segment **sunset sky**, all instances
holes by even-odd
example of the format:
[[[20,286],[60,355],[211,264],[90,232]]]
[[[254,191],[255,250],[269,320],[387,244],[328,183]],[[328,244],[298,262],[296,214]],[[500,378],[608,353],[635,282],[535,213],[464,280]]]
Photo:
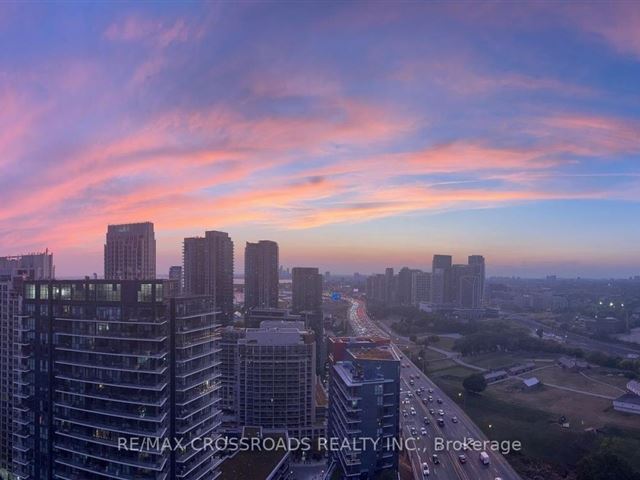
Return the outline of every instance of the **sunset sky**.
[[[0,256],[50,248],[54,253],[58,276],[102,274],[102,250],[107,223],[154,221],[158,243],[158,273],[181,261],[181,239],[212,229],[228,231],[236,244],[236,268],[242,268],[244,242],[270,238],[280,244],[281,264],[308,265],[335,272],[376,272],[387,266],[429,268],[432,253],[450,253],[460,262],[469,254],[485,254],[490,275],[628,276],[640,274],[640,4],[635,2],[604,3],[550,2],[531,3],[347,2],[282,2],[168,3],[130,3],[0,4]]]

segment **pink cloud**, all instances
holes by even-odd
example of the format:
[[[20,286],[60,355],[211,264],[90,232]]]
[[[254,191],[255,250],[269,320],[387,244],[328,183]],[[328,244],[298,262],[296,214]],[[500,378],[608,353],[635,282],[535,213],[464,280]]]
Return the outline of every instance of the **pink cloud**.
[[[640,59],[640,5],[635,1],[623,2],[612,2],[606,5],[607,9],[599,8],[604,5],[598,3],[572,4],[568,9],[567,14],[585,30],[596,35],[609,44],[618,51],[624,54],[630,54]]]
[[[147,18],[137,15],[131,15],[109,25],[104,34],[107,39],[116,42],[134,42],[139,41],[150,44],[159,48],[163,48],[175,42],[183,42],[191,38],[193,30],[184,19],[179,18],[168,22],[152,18]]]

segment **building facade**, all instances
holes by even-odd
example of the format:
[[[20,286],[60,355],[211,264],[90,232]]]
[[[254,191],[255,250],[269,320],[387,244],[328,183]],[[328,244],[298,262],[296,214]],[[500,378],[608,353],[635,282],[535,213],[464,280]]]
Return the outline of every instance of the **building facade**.
[[[120,442],[147,437],[161,442],[178,438],[186,445],[194,437],[214,436],[219,426],[219,367],[216,311],[211,297],[200,296],[165,299],[163,281],[135,281],[79,280],[25,282],[22,311],[16,320],[17,348],[16,352],[13,462],[15,474],[24,480],[133,478],[143,480],[183,479],[192,480],[215,478],[219,461],[212,452],[161,448],[123,449]]]
[[[170,285],[169,285],[171,296],[177,296],[182,294],[183,290],[183,266],[171,266],[169,269],[169,279]]]
[[[400,405],[400,363],[389,349],[383,347],[365,348],[354,347],[346,350],[346,360],[338,361],[333,365],[330,373],[328,434],[329,438],[336,438],[342,446],[347,442],[353,448],[342,448],[330,453],[341,472],[342,478],[365,479],[373,479],[386,470],[398,472],[398,453],[397,444],[400,433],[399,409]],[[364,438],[378,440],[379,448],[372,447],[370,443],[363,443]]]
[[[301,267],[294,267],[292,270],[292,311],[295,313],[306,311],[311,312],[320,312],[322,308],[323,277],[319,272],[319,268]]]
[[[449,255],[434,255],[432,265],[431,292],[431,302],[434,304],[441,305],[451,303],[453,298],[451,284],[452,257]]]
[[[233,286],[234,264],[234,247],[233,242],[228,233],[219,231],[206,231],[204,237],[195,237],[185,238],[183,246],[184,284],[184,291],[189,294],[198,295],[209,295],[214,297],[217,307],[221,312],[220,317],[223,323],[230,323],[233,317],[234,309],[234,293]]]
[[[298,438],[307,437],[311,438],[324,432],[324,425],[318,425],[316,420],[316,370],[315,339],[313,333],[299,328],[303,325],[290,326],[267,326],[256,329],[247,329],[243,337],[238,340],[238,359],[236,370],[237,421],[239,426],[248,425],[272,429],[286,429],[292,437]]]
[[[104,248],[104,278],[111,280],[151,280],[156,278],[156,244],[153,223],[149,222],[140,223],[109,225],[106,236],[106,242]]]
[[[13,435],[14,373],[14,353],[16,346],[14,341],[15,329],[15,317],[21,312],[23,285],[25,280],[51,279],[54,275],[53,256],[48,250],[44,252],[6,257],[0,257],[0,479],[12,472]]]
[[[278,308],[279,283],[279,277],[278,273],[279,263],[279,255],[278,244],[274,241],[262,240],[256,243],[247,242],[245,250],[245,275],[244,282],[245,310],[249,310],[253,308]]]

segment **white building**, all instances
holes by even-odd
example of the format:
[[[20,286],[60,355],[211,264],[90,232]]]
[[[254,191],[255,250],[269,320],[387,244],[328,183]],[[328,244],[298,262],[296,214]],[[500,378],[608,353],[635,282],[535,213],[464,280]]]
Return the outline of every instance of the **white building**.
[[[613,401],[613,406],[614,410],[621,412],[636,414],[640,414],[640,396],[632,393],[626,393]]]

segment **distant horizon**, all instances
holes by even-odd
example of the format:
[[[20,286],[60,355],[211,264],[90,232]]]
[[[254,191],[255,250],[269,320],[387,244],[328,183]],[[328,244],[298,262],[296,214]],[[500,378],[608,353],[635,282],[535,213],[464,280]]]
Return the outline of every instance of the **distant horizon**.
[[[316,267],[323,274],[328,270],[331,274],[347,276],[357,273],[367,276],[378,273],[383,273],[386,268],[390,267],[397,271],[404,267],[414,268],[430,272],[432,256],[436,254],[452,255],[454,264],[466,263],[469,255],[481,255],[485,257],[487,278],[496,277],[530,279],[541,279],[555,275],[558,279],[624,280],[640,275],[640,265],[637,269],[630,265],[618,265],[612,267],[608,265],[582,265],[578,262],[556,262],[541,260],[537,261],[533,259],[518,265],[494,263],[492,258],[479,249],[472,249],[467,253],[454,254],[450,251],[440,250],[427,253],[423,250],[419,255],[413,255],[413,261],[401,262],[394,262],[394,258],[399,256],[400,252],[389,251],[389,262],[382,258],[376,259],[376,265],[362,268],[344,269],[346,262],[342,262],[342,269],[335,269],[336,263],[315,262],[313,256],[306,257],[303,253],[296,253],[300,261],[291,260],[286,250],[277,239],[261,236],[245,240],[251,243],[260,240],[272,240],[279,244],[280,265],[286,268],[303,267]],[[5,253],[0,251],[0,257],[43,252],[47,250],[54,255],[54,264],[57,278],[81,278],[97,274],[99,279],[104,276],[103,251],[86,253],[88,269],[76,270],[79,256],[77,251],[72,252],[73,262],[66,262],[68,252],[63,252],[62,261],[50,247],[29,251]],[[181,255],[182,244],[171,255],[164,251],[159,251],[157,257],[157,278],[167,277],[170,266],[182,266]],[[233,232],[220,229],[215,230],[228,232],[234,242],[234,278],[242,278],[244,266],[243,262],[245,241],[238,242],[234,239]],[[204,235],[204,232],[212,229],[203,230],[191,236]],[[156,241],[159,233],[154,226]],[[358,262],[358,254],[354,254],[354,261]],[[526,252],[532,259],[533,252]],[[461,248],[451,249],[460,252]],[[70,263],[74,264],[73,268],[69,267]],[[370,263],[370,259],[363,262]]]

